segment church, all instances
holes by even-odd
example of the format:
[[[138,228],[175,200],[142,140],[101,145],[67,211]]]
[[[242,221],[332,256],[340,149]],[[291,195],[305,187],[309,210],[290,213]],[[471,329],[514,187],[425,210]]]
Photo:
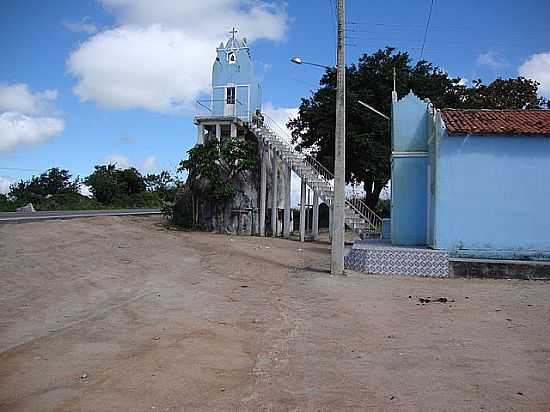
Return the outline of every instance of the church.
[[[237,193],[231,201],[223,207],[223,217],[219,219],[212,215],[205,218],[208,229],[222,232],[264,236],[269,235],[289,238],[294,230],[294,225],[291,206],[291,177],[294,172],[301,180],[300,199],[300,215],[298,232],[299,240],[304,241],[308,238],[314,240],[319,238],[319,207],[322,202],[331,207],[333,196],[333,175],[311,156],[295,150],[285,126],[278,124],[261,110],[262,93],[261,87],[255,74],[250,50],[245,37],[239,39],[233,29],[228,40],[217,48],[212,70],[212,86],[210,99],[197,102],[197,114],[194,119],[197,129],[197,146],[214,139],[222,143],[224,139],[254,137],[259,145],[258,154],[259,174],[245,173],[237,183]],[[380,232],[381,219],[358,198],[346,199],[346,226],[359,234]],[[308,202],[308,192],[312,198]],[[305,212],[307,206],[311,212]]]
[[[478,275],[531,278],[547,278],[550,274],[550,265],[544,263],[550,260],[550,184],[550,110],[461,110],[438,108],[411,93],[399,101],[394,91],[392,98],[391,218],[383,221],[382,240],[356,242],[346,261],[349,268],[370,273],[444,277],[452,275]]]
[[[550,261],[550,218],[546,211],[550,198],[550,110],[454,110],[434,107],[430,102],[421,100],[412,93],[399,101],[395,92],[392,96],[391,134],[392,144],[391,175],[391,218],[383,220],[358,197],[347,197],[345,201],[345,224],[347,229],[355,232],[364,240],[355,242],[345,261],[348,268],[364,272],[430,276],[448,276],[453,273],[453,263],[463,259],[522,260]],[[219,232],[290,238],[295,229],[290,199],[291,177],[295,173],[301,180],[300,205],[298,236],[300,241],[319,239],[319,204],[324,203],[331,209],[334,194],[333,175],[313,157],[295,150],[287,130],[263,113],[261,87],[255,75],[250,50],[245,38],[238,39],[232,29],[229,39],[217,48],[212,70],[212,87],[209,101],[197,101],[197,144],[202,145],[212,139],[251,138],[258,144],[258,172],[245,174],[238,183],[236,196],[223,208],[223,217],[207,216],[208,228]],[[313,192],[311,219],[306,219],[307,191]]]

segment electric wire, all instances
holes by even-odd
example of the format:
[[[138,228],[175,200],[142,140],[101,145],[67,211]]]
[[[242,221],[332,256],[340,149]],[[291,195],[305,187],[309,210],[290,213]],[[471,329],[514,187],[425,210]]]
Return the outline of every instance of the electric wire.
[[[434,2],[434,0],[431,0],[429,12],[425,30],[424,35],[420,56],[419,60],[422,60],[425,46],[428,32],[430,22],[433,8]]]

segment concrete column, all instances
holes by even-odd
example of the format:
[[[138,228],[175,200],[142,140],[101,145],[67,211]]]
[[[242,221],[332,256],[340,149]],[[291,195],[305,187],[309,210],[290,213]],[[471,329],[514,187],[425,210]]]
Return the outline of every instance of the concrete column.
[[[333,217],[333,202],[331,202],[331,203],[329,206],[329,241],[332,241],[332,235]]]
[[[197,128],[197,144],[204,144],[204,126],[203,124],[199,124]]]
[[[236,138],[237,136],[237,124],[235,123],[231,123],[231,127],[230,136],[232,138]]]
[[[303,177],[301,180],[301,187],[300,210],[300,241],[303,242],[305,241],[306,217],[306,181]]]
[[[277,209],[278,204],[277,200],[278,192],[277,188],[278,178],[278,157],[275,149],[273,148],[271,152],[272,156],[272,212],[271,216],[272,234],[273,237],[277,237],[277,229],[278,207]]]
[[[318,191],[314,190],[313,195],[313,206],[312,229],[313,239],[315,240],[319,240],[319,195]]]
[[[309,212],[310,198],[310,190],[309,190],[306,185],[306,204],[305,223],[305,228],[306,232],[309,230],[310,226],[310,216]]]
[[[221,126],[220,124],[216,124],[216,139],[219,141],[221,141]]]
[[[267,180],[267,172],[266,170],[268,158],[268,153],[267,148],[265,143],[261,143],[261,149],[262,153],[261,158],[260,194],[259,225],[259,236],[265,236],[266,209],[266,202]]]
[[[284,231],[283,236],[286,238],[290,238],[290,233],[291,211],[291,188],[292,170],[290,166],[286,166],[286,172],[284,177],[285,181],[284,188],[285,192],[284,211]]]

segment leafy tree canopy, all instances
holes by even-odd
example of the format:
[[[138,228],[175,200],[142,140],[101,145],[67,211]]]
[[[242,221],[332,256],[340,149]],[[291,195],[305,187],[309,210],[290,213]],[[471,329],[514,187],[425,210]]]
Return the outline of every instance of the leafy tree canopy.
[[[39,198],[51,195],[78,193],[80,186],[80,182],[77,177],[74,181],[68,170],[57,168],[52,168],[38,176],[33,176],[30,180],[17,182],[11,185],[8,195],[11,198],[20,203],[36,202]]]
[[[132,195],[141,193],[146,191],[146,185],[143,177],[137,169],[133,168],[121,169],[117,169],[115,165],[111,164],[107,165],[95,165],[93,173],[88,176],[84,181],[86,185],[90,186],[90,189],[95,199],[104,204],[111,204],[118,202]]]
[[[361,100],[389,115],[391,111],[391,95],[393,88],[393,70],[396,70],[396,91],[400,99],[411,91],[421,98],[428,98],[437,108],[452,108],[533,109],[547,106],[549,102],[537,96],[538,83],[522,77],[504,80],[499,78],[487,85],[477,79],[470,88],[463,84],[460,78],[454,78],[433,64],[424,60],[414,64],[407,52],[397,52],[394,48],[387,47],[372,54],[364,54],[357,63],[346,68],[346,182],[362,184],[366,192],[366,202],[371,208],[375,208],[381,191],[390,178],[391,131],[387,120],[357,104]],[[324,166],[333,171],[334,159],[336,69],[327,69],[320,81],[320,87],[311,97],[302,99],[297,117],[289,121],[288,125],[298,150],[309,149]]]
[[[162,171],[158,174],[149,174],[143,178],[147,189],[150,192],[154,192],[158,193],[160,197],[164,200],[173,200],[175,196],[178,182],[168,171]]]
[[[256,169],[257,159],[257,143],[251,139],[229,138],[220,143],[217,139],[213,139],[204,144],[195,146],[188,151],[188,159],[181,161],[178,172],[189,172],[187,181],[190,186],[191,191],[204,198],[216,201],[221,201],[231,198],[235,192],[233,179],[239,172]]]

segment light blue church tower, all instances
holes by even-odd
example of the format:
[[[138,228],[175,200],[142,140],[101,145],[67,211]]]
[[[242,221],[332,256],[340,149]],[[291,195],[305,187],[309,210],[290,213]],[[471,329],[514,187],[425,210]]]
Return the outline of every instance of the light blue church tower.
[[[211,100],[197,101],[197,115],[194,120],[198,127],[198,133],[197,144],[201,144],[211,138],[222,139],[229,136],[236,137],[245,124],[251,120],[254,113],[261,109],[261,88],[253,70],[253,64],[246,38],[239,39],[234,36],[238,32],[234,29],[230,31],[231,36],[224,46],[223,41],[216,50],[217,54],[212,71],[212,83]]]

